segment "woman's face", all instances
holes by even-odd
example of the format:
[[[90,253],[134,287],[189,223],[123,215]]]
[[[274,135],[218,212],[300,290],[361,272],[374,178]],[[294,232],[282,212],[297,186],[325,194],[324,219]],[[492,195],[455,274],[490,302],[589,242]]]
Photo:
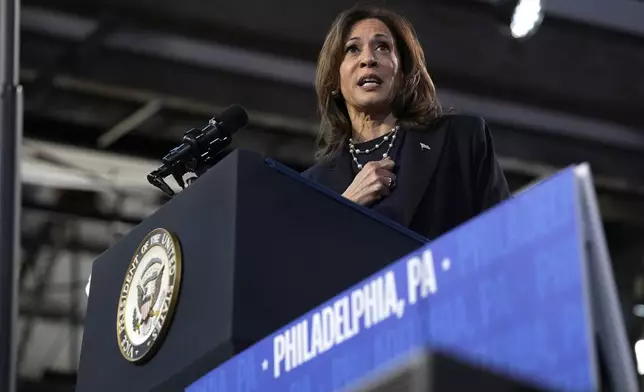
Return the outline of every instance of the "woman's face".
[[[390,110],[390,104],[394,95],[395,81],[399,71],[399,57],[392,34],[386,25],[378,19],[366,19],[356,23],[352,28],[344,45],[344,57],[340,67],[340,89],[349,110],[353,109],[360,112],[366,112],[370,114],[388,114]]]

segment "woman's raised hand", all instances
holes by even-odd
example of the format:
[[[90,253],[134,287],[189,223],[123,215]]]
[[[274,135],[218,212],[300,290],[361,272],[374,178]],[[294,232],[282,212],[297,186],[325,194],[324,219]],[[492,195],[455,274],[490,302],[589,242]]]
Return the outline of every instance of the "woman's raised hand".
[[[394,161],[390,157],[383,160],[368,162],[355,177],[353,181],[343,194],[343,196],[361,205],[368,205],[388,195],[393,184],[395,184],[395,174],[392,172],[395,165]]]

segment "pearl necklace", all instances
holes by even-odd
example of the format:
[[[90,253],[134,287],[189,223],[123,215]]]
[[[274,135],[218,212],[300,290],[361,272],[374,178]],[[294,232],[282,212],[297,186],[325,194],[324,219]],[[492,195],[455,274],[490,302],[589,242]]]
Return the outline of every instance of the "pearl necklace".
[[[376,144],[373,148],[369,149],[361,150],[356,148],[352,138],[349,139],[349,150],[357,167],[359,170],[363,168],[363,165],[358,162],[357,155],[363,154],[367,154],[374,151],[383,146],[389,141],[387,150],[382,154],[382,159],[387,158],[391,149],[394,145],[394,144],[399,126],[395,126],[383,139],[383,142]]]

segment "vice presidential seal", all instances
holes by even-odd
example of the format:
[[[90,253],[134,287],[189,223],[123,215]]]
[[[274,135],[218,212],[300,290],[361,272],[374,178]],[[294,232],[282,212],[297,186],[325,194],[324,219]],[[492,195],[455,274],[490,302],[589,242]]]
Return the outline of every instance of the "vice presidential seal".
[[[178,241],[173,235],[164,229],[155,229],[147,235],[140,245],[130,263],[120,293],[117,317],[117,335],[119,347],[122,354],[128,361],[137,362],[147,359],[152,355],[163,338],[171,321],[180,288],[181,270],[181,254]]]

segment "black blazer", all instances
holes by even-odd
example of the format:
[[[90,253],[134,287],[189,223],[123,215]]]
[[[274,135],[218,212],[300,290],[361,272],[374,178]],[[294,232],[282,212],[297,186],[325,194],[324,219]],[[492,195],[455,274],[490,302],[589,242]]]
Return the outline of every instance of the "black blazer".
[[[396,186],[386,198],[371,206],[372,209],[430,239],[434,239],[510,196],[507,183],[496,157],[490,131],[484,119],[475,116],[450,114],[443,116],[424,128],[401,128],[405,135],[396,163],[398,167]],[[351,157],[346,148],[330,162],[321,162],[306,170],[302,175],[341,194],[345,191],[354,179]]]

